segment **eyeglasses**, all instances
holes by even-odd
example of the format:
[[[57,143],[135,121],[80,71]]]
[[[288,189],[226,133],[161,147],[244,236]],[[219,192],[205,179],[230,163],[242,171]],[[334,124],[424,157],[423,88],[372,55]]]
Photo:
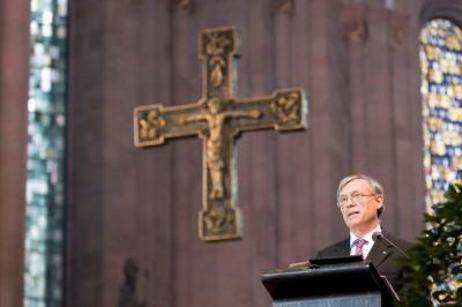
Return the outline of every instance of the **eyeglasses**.
[[[358,203],[362,202],[368,197],[374,196],[377,194],[365,194],[357,192],[353,192],[353,193],[348,196],[349,195],[342,195],[338,197],[337,202],[338,207],[341,208],[345,206],[348,202],[348,201],[350,198],[353,203]]]

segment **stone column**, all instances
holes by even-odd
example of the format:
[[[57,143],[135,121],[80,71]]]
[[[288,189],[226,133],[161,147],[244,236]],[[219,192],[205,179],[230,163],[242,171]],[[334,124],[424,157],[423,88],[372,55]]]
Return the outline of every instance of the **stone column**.
[[[0,306],[22,306],[23,286],[23,277],[25,202],[27,128],[27,109],[29,62],[29,0],[0,0],[0,122]]]

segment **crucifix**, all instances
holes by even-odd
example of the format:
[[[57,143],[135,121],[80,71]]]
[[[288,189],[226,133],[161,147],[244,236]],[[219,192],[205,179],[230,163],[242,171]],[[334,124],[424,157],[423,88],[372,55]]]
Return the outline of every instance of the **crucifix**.
[[[237,179],[234,148],[235,139],[244,131],[273,128],[280,131],[298,130],[306,128],[307,104],[304,93],[301,89],[277,90],[272,96],[242,99],[235,97],[236,56],[238,41],[236,30],[232,27],[202,30],[199,37],[199,57],[202,62],[202,97],[195,103],[170,107],[164,107],[158,104],[135,107],[134,113],[134,141],[136,147],[147,147],[163,144],[166,139],[190,136],[199,136],[203,141],[203,203],[199,215],[199,237],[205,241],[216,241],[242,238],[242,224],[240,212],[237,206]]]

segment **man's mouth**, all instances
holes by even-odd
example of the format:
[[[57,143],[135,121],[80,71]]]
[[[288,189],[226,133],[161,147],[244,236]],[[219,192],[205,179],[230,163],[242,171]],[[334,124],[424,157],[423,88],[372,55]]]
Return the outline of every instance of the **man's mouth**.
[[[351,211],[353,212],[349,212],[347,216],[350,217],[355,216],[359,214],[359,211]]]

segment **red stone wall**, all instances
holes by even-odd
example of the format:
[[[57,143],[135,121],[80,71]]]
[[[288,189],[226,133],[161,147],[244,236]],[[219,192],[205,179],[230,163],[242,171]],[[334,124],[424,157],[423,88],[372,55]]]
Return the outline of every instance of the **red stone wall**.
[[[70,2],[69,111],[67,296],[68,306],[116,306],[119,288],[123,280],[122,267],[126,259],[133,258],[139,267],[137,300],[151,306],[194,307],[269,306],[269,298],[259,280],[261,271],[313,257],[317,250],[347,235],[335,203],[335,189],[340,178],[353,172],[363,172],[374,176],[383,183],[387,192],[384,225],[387,231],[411,240],[422,227],[421,220],[424,204],[419,65],[417,55],[418,15],[422,1],[397,0],[395,11],[387,11],[380,0],[360,5],[336,0],[293,1],[294,7],[290,7],[291,1],[252,0],[208,1],[183,1],[184,6],[177,6],[175,1],[128,0],[124,1],[98,1],[80,0]],[[300,86],[306,90],[309,100],[309,129],[304,132],[281,134],[271,131],[246,133],[237,142],[238,163],[239,205],[244,214],[244,240],[218,243],[202,243],[197,236],[197,217],[202,198],[201,140],[196,139],[174,140],[161,147],[143,150],[133,147],[132,128],[133,107],[156,102],[174,106],[199,99],[201,87],[201,67],[197,57],[197,36],[201,29],[234,24],[239,29],[241,37],[237,96],[242,97],[258,96],[272,93],[276,88]],[[351,29],[349,24],[358,19],[367,26],[367,36],[357,42],[345,38]]]

